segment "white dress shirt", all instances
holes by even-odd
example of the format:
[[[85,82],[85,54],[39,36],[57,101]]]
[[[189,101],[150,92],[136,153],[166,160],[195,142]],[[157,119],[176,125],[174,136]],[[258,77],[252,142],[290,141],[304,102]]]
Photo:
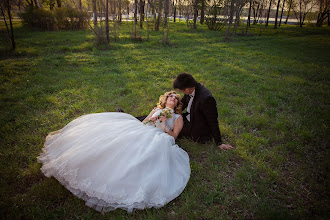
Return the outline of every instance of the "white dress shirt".
[[[188,115],[186,117],[189,122],[190,122],[190,114],[191,108],[195,94],[195,90],[189,95],[190,97],[190,98],[187,108]]]

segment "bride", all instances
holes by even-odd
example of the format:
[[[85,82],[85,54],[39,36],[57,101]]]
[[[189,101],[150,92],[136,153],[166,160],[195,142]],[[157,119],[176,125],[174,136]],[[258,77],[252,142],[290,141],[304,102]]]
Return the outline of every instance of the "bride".
[[[137,119],[129,114],[113,112],[105,113],[99,113],[84,115],[74,120],[58,131],[48,134],[42,153],[37,160],[43,164],[41,170],[46,177],[54,177],[76,196],[86,201],[86,205],[100,212],[107,212],[119,208],[131,212],[135,209],[160,208],[181,194],[190,178],[190,168],[188,154],[174,143],[183,126],[183,120],[181,115],[182,105],[180,95],[173,91],[160,96],[157,106],[142,123]]]

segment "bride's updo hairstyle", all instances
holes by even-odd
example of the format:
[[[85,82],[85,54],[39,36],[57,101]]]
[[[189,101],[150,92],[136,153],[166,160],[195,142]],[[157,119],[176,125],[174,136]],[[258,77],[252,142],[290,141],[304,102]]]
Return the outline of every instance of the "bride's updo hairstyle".
[[[160,96],[159,101],[157,104],[157,107],[161,109],[164,109],[166,106],[165,105],[169,96],[172,94],[174,94],[178,97],[178,101],[177,105],[174,109],[174,111],[176,114],[180,114],[182,113],[182,109],[183,103],[181,101],[181,96],[177,93],[174,91],[169,91],[171,92],[166,92],[165,94]]]

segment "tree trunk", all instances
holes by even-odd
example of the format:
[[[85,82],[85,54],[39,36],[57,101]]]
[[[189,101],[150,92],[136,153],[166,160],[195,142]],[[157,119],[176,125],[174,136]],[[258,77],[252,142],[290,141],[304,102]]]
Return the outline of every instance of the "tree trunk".
[[[257,23],[259,11],[260,4],[259,2],[257,7],[256,11],[254,7],[254,19],[253,24],[256,25]]]
[[[12,50],[15,50],[16,46],[14,36],[13,28],[12,24],[11,9],[10,4],[10,0],[7,0],[7,7],[10,25],[10,29],[11,31],[10,36],[12,44]]]
[[[140,13],[140,28],[143,29],[144,14],[145,0],[140,0],[140,11],[139,9]]]
[[[165,0],[164,11],[164,25],[166,28],[168,24],[168,20],[167,20],[169,12],[169,0]]]
[[[172,21],[176,22],[176,1],[173,0],[173,14],[174,20]]]
[[[252,1],[253,0],[250,0],[248,16],[247,24],[246,33],[247,33],[248,28],[250,25],[251,15]]]
[[[61,4],[62,6],[61,1],[62,0],[57,0],[57,7],[60,8],[61,8]],[[81,0],[79,2],[81,5]],[[81,8],[80,7],[80,9],[81,9]]]
[[[288,12],[286,17],[286,21],[283,23],[287,24],[290,13],[292,5],[292,3],[290,3]]]
[[[228,27],[226,33],[225,39],[229,40],[227,39],[229,39],[231,34],[230,35],[230,30],[233,20],[234,11],[234,7],[235,1],[233,0],[231,2],[229,16],[228,23]]]
[[[107,43],[111,42],[110,41],[109,34],[109,0],[106,0],[105,16],[106,30],[106,35]]]
[[[94,27],[95,29],[98,25],[97,17],[97,13],[96,0],[92,0],[92,5],[93,15],[93,19]]]
[[[122,13],[121,4],[121,0],[118,0],[118,20],[121,25],[122,19]]]
[[[282,19],[284,8],[286,0],[283,1],[283,2],[281,14],[280,18],[279,27],[280,27]]]
[[[137,3],[138,5],[137,0],[135,0],[134,3],[134,20],[136,26],[137,24]]]
[[[155,22],[155,31],[159,31],[160,21],[162,9],[162,0],[159,0],[158,15],[158,16]]]
[[[205,19],[205,0],[201,0],[203,1],[200,3],[202,3],[201,8],[201,17],[200,24],[203,24]]]
[[[169,0],[165,0],[164,11],[164,22],[163,33],[163,37],[162,39],[163,43],[169,44],[168,37],[169,28],[168,24],[168,20],[167,17],[168,19],[169,9]]]
[[[267,15],[266,25],[265,26],[267,27],[269,22],[270,12],[271,10],[272,0],[270,0],[269,7]]]
[[[198,11],[197,4],[197,0],[194,0],[194,6],[193,4],[194,9],[194,13],[193,24],[193,29],[196,29],[197,27],[196,23],[197,21]]]
[[[299,26],[302,27],[302,8],[301,3],[302,5],[302,0],[300,0],[300,7],[299,20]]]
[[[280,3],[281,0],[278,0],[276,14],[275,18],[275,22],[274,29],[278,28],[277,27],[277,24],[278,14]]]

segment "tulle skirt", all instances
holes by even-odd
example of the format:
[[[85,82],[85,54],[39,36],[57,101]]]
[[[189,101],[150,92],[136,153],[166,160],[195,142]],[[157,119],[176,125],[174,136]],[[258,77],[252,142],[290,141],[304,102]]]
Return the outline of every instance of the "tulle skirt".
[[[160,208],[181,194],[190,178],[190,168],[188,154],[176,144],[173,137],[154,127],[145,125],[131,115],[123,113],[97,113],[82,116],[72,121],[61,130],[49,134],[44,145],[43,152],[38,158],[42,165],[41,171],[48,177],[54,177],[76,196],[86,201],[86,205],[91,207],[100,212],[107,212],[119,208],[131,212],[135,209]]]

